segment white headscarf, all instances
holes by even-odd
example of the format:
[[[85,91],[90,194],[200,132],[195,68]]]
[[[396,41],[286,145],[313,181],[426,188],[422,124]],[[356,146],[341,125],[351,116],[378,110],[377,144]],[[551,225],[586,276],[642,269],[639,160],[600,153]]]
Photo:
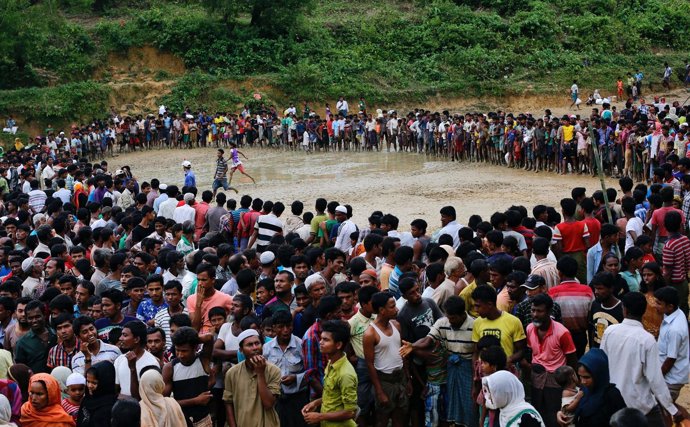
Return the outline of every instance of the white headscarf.
[[[154,369],[150,369],[143,374],[140,379],[139,389],[141,398],[141,427],[187,427],[185,417],[180,406],[174,398],[166,397],[163,396],[164,383],[162,375]]]
[[[16,427],[16,424],[10,421],[12,415],[11,406],[9,401],[5,395],[0,394],[0,426],[7,426]]]
[[[482,379],[482,382],[487,400],[487,407],[500,410],[500,427],[518,427],[521,421],[520,412],[527,411],[539,421],[542,427],[544,427],[543,421],[534,407],[525,401],[524,387],[515,375],[507,371],[498,371],[495,373]]]

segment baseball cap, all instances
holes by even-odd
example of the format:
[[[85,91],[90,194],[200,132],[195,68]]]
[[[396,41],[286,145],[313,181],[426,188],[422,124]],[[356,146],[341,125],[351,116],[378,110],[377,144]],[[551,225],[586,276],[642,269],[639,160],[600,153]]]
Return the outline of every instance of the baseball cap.
[[[263,265],[271,264],[275,259],[275,255],[273,252],[269,251],[264,251],[260,256],[260,263]]]
[[[182,162],[182,166],[186,168],[190,168],[192,165],[190,161],[186,160]]]
[[[117,169],[119,170],[116,170],[115,174],[116,176],[121,175],[125,174],[124,173],[122,169]]]
[[[534,274],[530,274],[525,281],[521,286],[527,289],[532,290],[536,289],[541,286],[545,286],[546,284],[545,279],[541,276]]]

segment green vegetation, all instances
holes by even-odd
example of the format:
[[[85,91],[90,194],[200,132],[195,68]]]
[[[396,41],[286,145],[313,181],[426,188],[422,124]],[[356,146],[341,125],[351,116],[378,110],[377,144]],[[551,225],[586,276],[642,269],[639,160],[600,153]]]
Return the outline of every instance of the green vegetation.
[[[185,106],[228,109],[251,98],[249,94],[227,88],[222,82],[229,80],[261,79],[271,87],[274,100],[333,100],[341,94],[351,97],[365,96],[369,102],[392,103],[403,99],[419,101],[434,95],[455,96],[501,95],[525,91],[542,92],[564,91],[574,77],[587,86],[613,87],[616,77],[640,67],[650,79],[657,81],[664,60],[679,68],[687,58],[684,35],[690,26],[690,3],[686,0],[433,0],[364,0],[323,2],[314,0],[201,0],[197,2],[130,0],[121,3],[113,0],[0,0],[0,89],[58,86],[48,89],[29,89],[0,92],[0,112],[11,112],[35,119],[88,117],[107,105],[107,86],[87,82],[99,66],[106,65],[108,52],[124,52],[131,47],[150,45],[181,57],[188,71],[162,100],[175,109]],[[91,95],[90,102],[73,102],[68,93],[76,87],[78,95]],[[167,80],[170,75],[150,65],[154,80]]]

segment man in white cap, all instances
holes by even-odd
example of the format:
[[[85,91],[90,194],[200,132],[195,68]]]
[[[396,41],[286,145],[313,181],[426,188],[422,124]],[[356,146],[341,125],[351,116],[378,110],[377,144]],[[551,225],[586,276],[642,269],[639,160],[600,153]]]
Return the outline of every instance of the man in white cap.
[[[261,266],[261,272],[258,280],[269,279],[274,280],[276,272],[275,260],[276,258],[274,253],[270,251],[263,251],[259,257],[259,259]]]
[[[191,169],[192,165],[190,161],[186,160],[185,159],[182,163],[183,170],[185,174],[184,186],[189,187],[196,187],[196,177],[194,173]]]
[[[225,389],[223,396],[227,412],[227,420],[230,427],[280,427],[280,422],[275,407],[277,400],[281,393],[281,371],[277,366],[267,361],[262,354],[262,343],[258,332],[253,329],[247,329],[240,334],[238,338],[240,349],[247,359],[229,369],[225,376]]]
[[[335,210],[335,217],[339,224],[335,246],[346,254],[349,255],[352,248],[351,234],[357,232],[358,232],[358,227],[350,220],[351,214],[349,216],[347,207],[343,205],[338,205]]]
[[[34,290],[36,288],[41,284],[41,274],[43,270],[43,260],[39,258],[29,257],[22,262],[21,267],[27,277],[22,284],[22,297],[31,297]]]
[[[191,205],[194,203],[194,195],[191,193],[185,193],[183,198],[184,200],[184,204],[180,206],[175,208],[172,219],[177,223],[181,224],[186,221],[190,221],[194,224],[196,211]]]

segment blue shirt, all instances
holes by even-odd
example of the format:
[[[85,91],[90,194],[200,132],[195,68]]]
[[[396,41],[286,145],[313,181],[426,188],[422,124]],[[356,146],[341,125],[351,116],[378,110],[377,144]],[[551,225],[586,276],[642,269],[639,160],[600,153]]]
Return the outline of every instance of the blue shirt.
[[[141,302],[137,310],[136,317],[144,322],[148,322],[150,320],[154,318],[157,312],[168,307],[167,303],[165,302],[158,306],[155,305],[149,297]]]
[[[665,376],[664,379],[667,384],[687,384],[690,371],[689,348],[689,333],[687,320],[680,309],[676,309],[672,314],[664,316],[660,329],[658,341],[659,358],[661,365],[668,358],[672,358],[676,360],[673,366]]]
[[[185,173],[185,178],[184,185],[188,187],[196,187],[196,178],[194,172],[190,170]]]

